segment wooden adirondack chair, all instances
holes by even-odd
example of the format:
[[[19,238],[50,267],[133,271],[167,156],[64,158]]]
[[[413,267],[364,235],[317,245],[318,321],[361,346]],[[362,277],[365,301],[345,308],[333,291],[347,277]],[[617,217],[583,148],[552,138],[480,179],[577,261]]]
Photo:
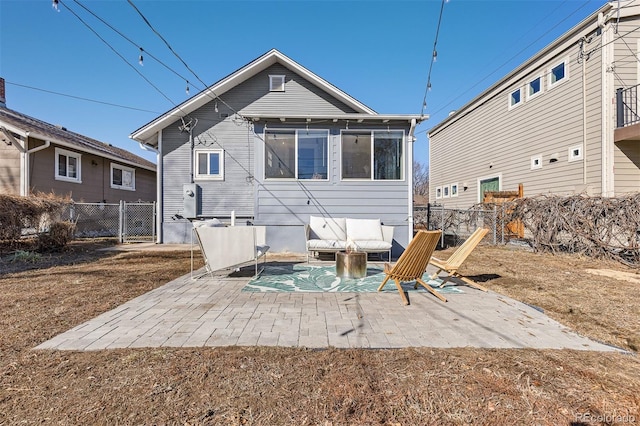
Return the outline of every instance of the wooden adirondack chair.
[[[416,285],[421,284],[422,286],[444,302],[447,302],[446,298],[437,292],[422,280],[430,259],[437,245],[441,235],[441,231],[418,231],[398,260],[392,267],[387,263],[384,265],[385,279],[378,288],[380,292],[389,279],[393,279],[405,305],[410,304],[400,283],[405,282],[416,281]]]
[[[459,278],[461,280],[471,286],[484,291],[488,291],[486,288],[463,276],[458,273],[458,270],[469,255],[475,248],[489,231],[487,228],[479,228],[445,261],[431,256],[430,264],[438,268],[437,272],[431,276],[432,279],[436,279],[441,271],[445,271],[448,275],[443,281],[440,287],[443,287],[445,283],[453,277]]]

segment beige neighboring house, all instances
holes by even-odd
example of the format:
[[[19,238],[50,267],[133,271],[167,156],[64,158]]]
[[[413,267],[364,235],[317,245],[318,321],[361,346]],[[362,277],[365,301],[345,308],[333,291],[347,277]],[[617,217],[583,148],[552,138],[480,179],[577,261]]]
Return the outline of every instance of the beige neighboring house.
[[[68,130],[63,127],[50,124],[10,109],[6,107],[4,80],[0,78],[0,194],[12,194],[26,196],[37,192],[54,193],[64,196],[69,195],[75,202],[93,202],[116,203],[120,201],[143,201],[150,202],[156,200],[156,165],[127,151]]]
[[[467,104],[430,130],[430,202],[450,207],[466,208],[482,200],[484,191],[496,190],[515,191],[521,182],[524,186],[525,197],[540,194],[578,194],[613,196],[640,191],[640,125],[637,92],[640,75],[640,6],[628,0],[606,4]]]

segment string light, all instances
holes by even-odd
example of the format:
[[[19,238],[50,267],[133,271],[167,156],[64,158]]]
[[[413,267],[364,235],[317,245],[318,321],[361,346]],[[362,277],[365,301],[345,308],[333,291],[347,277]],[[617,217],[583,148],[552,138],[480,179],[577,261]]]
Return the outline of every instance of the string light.
[[[60,12],[59,7],[59,0],[52,0],[52,8],[58,12]]]
[[[440,10],[434,41],[431,60],[428,72],[427,80],[427,84],[424,95],[422,107],[421,116],[424,116],[425,111],[426,107],[426,100],[427,94],[431,88],[431,76],[433,65],[437,59],[437,50],[436,50],[439,33],[443,14],[444,5],[447,0],[442,0]]]
[[[189,95],[190,93],[189,83],[187,80],[186,85],[186,95]]]
[[[144,60],[143,55],[143,49],[144,48],[140,47],[140,52],[139,59],[138,61],[141,66],[143,66],[144,65],[143,60]]]

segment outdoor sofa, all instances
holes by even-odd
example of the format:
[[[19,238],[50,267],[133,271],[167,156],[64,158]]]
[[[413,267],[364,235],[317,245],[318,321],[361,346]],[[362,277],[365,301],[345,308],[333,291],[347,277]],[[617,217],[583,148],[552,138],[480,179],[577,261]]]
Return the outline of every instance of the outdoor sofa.
[[[357,251],[369,253],[387,253],[390,261],[394,229],[393,226],[383,225],[379,219],[336,218],[311,216],[309,223],[305,225],[307,261],[312,253],[346,251],[348,244]]]

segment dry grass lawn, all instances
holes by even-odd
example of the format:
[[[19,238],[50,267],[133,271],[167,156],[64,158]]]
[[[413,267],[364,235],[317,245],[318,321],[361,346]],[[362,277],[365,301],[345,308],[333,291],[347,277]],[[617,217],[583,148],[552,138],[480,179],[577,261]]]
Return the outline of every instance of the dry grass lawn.
[[[472,254],[463,273],[475,276],[491,289],[544,309],[547,314],[584,335],[629,350],[628,354],[579,351],[408,348],[397,350],[355,350],[253,347],[118,350],[87,352],[33,351],[34,346],[134,297],[159,286],[189,271],[189,252],[109,252],[95,250],[106,242],[75,242],[64,253],[35,256],[25,253],[0,255],[0,425],[31,424],[322,425],[415,425],[419,424],[544,425],[640,424],[640,363],[636,355],[640,341],[640,308],[638,271],[615,264],[576,257],[543,255],[509,248],[481,246]]]

